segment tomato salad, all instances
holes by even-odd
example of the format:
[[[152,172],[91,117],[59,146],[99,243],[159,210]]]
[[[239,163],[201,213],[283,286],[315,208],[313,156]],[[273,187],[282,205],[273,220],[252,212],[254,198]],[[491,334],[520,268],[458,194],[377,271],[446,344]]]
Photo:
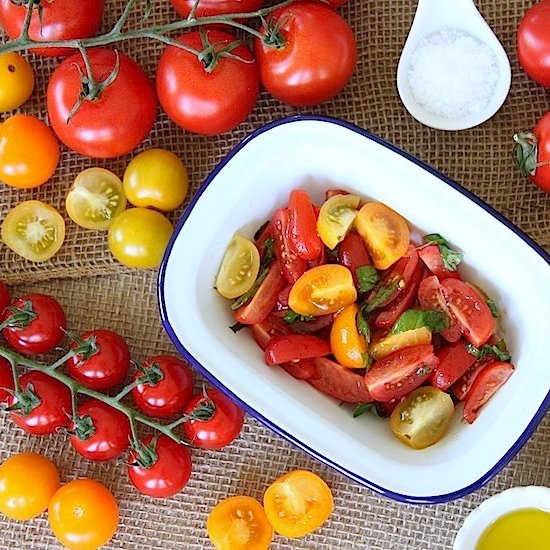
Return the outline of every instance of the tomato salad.
[[[327,190],[324,204],[316,206],[304,190],[291,190],[288,206],[279,209],[257,232],[253,241],[236,234],[226,249],[214,286],[222,296],[233,301],[231,305],[236,322],[234,332],[247,326],[264,353],[267,365],[278,365],[294,377],[343,402],[355,404],[354,417],[368,411],[381,416],[389,416],[391,429],[398,438],[417,450],[427,447],[442,439],[459,402],[465,422],[474,423],[480,409],[513,373],[514,367],[498,328],[499,313],[495,303],[482,290],[463,279],[459,269],[462,256],[439,234],[426,235],[421,242],[413,242],[408,221],[382,202],[364,201],[357,195],[341,190]]]

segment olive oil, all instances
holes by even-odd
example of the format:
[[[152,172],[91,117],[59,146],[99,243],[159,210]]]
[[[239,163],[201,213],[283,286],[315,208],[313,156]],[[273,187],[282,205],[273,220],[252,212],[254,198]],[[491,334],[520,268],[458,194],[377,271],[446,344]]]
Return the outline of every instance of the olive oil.
[[[550,550],[550,511],[533,508],[526,508],[513,511],[503,515],[486,528],[476,545],[475,550]]]

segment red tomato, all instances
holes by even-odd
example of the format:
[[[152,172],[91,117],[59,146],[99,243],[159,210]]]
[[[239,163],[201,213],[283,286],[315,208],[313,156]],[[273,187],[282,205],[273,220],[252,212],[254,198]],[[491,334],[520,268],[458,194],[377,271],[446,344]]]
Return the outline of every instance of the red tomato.
[[[21,353],[30,354],[41,354],[49,352],[59,345],[63,338],[67,323],[64,310],[57,300],[50,296],[37,293],[32,293],[21,297],[12,302],[11,306],[3,312],[2,318],[3,334],[10,346]]]
[[[195,15],[199,17],[223,14],[229,14],[250,12],[258,10],[262,4],[262,0],[201,0],[199,4]],[[187,18],[196,2],[196,0],[170,0],[174,8],[183,18]]]
[[[283,363],[279,365],[285,371],[296,379],[301,380],[308,380],[314,376],[316,372],[315,366],[312,360],[308,359],[309,360],[298,361]]]
[[[14,390],[14,384],[12,370],[11,365],[8,360],[0,356],[0,402],[7,400],[10,394],[7,390],[9,389]]]
[[[312,204],[307,193],[302,190],[292,190],[290,194],[289,204],[288,208],[289,212],[289,235],[292,248],[300,258],[307,260],[314,260],[320,255],[322,247],[322,243],[317,233],[317,224],[315,212]]]
[[[206,398],[202,393],[196,395],[188,404],[185,409],[185,414],[190,415],[199,408],[213,403],[214,407],[213,415],[207,420],[191,420],[184,423],[183,428],[185,435],[193,445],[206,449],[215,450],[223,448],[234,440],[240,434],[244,420],[244,411],[218,389],[208,389]]]
[[[433,243],[426,246],[424,246],[418,249],[418,254],[423,262],[432,274],[437,276],[441,280],[447,278],[460,278],[458,271],[449,270],[445,268],[440,250],[437,244]]]
[[[248,48],[241,44],[231,50],[231,54],[241,58],[245,61],[219,56],[216,65],[210,68],[206,66],[213,60],[211,54],[202,62],[195,54],[173,46],[168,46],[161,56],[157,67],[156,80],[157,94],[162,107],[170,119],[185,130],[204,135],[214,135],[230,131],[246,119],[255,106],[259,91],[259,82],[256,64]],[[236,38],[228,33],[215,29],[203,31],[206,39],[217,53],[235,42]],[[207,47],[197,30],[178,37],[178,41],[198,51],[202,51]]]
[[[357,53],[355,39],[352,31],[346,21],[329,7],[320,3],[305,2],[291,4],[275,11],[268,19],[268,25],[276,27],[277,36],[273,38],[274,46],[256,38],[255,49],[260,71],[260,79],[267,91],[276,98],[285,103],[298,106],[308,106],[317,104],[330,99],[343,89],[351,78],[356,67]]]
[[[550,37],[548,30],[550,27],[550,0],[542,0],[527,10],[518,28],[517,35],[517,47],[518,57],[520,64],[527,74],[536,81],[546,87],[550,87]]]
[[[7,286],[4,282],[0,280],[0,316],[2,315],[6,307],[10,306],[11,300],[9,290]]]
[[[375,362],[365,374],[365,382],[368,390],[374,400],[387,402],[404,396],[421,385],[429,377],[432,370],[438,366],[438,360],[434,353],[432,345],[423,344],[407,347],[392,353],[382,359]]]
[[[357,268],[373,264],[372,263],[363,239],[356,231],[352,230],[347,234],[338,247],[338,263],[348,268],[352,273],[356,287],[358,283],[356,272]]]
[[[294,283],[300,276],[304,274],[308,267],[307,261],[299,256],[294,248],[291,236],[291,215],[290,210],[285,208],[276,211],[271,221],[271,233],[274,243],[275,254],[282,268],[283,274],[289,283]]]
[[[339,7],[343,5],[348,0],[326,0],[326,1],[330,7],[331,7],[334,9]]]
[[[140,493],[157,498],[164,498],[172,496],[182,490],[186,485],[190,477],[192,468],[191,456],[187,447],[165,435],[159,435],[155,443],[152,436],[148,436],[142,441],[143,445],[150,447],[156,456],[154,463],[150,466],[140,464],[137,452],[133,449],[127,469],[130,480]]]
[[[331,354],[331,346],[325,341],[313,335],[301,334],[291,334],[289,335],[277,336],[271,339],[265,350],[265,360],[268,365],[274,365],[299,360],[325,356]]]
[[[436,355],[439,360],[438,366],[434,369],[430,375],[430,384],[444,391],[448,389],[453,384],[475,363],[476,357],[469,353],[463,341],[459,341],[448,345],[441,348],[436,351]]]
[[[279,318],[274,315],[269,315],[267,318],[255,324],[251,325],[251,328],[253,336],[258,345],[264,350],[267,346],[270,340],[275,337],[290,334],[292,331],[291,326]]]
[[[97,390],[103,390],[111,388],[123,382],[130,366],[130,351],[126,342],[120,335],[109,330],[98,329],[81,334],[78,341],[73,342],[70,348],[75,349],[79,348],[83,351],[67,361],[69,375],[74,379],[90,388]],[[82,341],[86,342],[83,346]]]
[[[105,81],[116,67],[118,54],[119,68],[115,80],[101,91],[98,97],[89,100],[85,99],[69,121],[70,115],[82,91],[81,74],[87,74],[80,52],[66,59],[55,69],[50,78],[47,90],[47,105],[49,118],[54,131],[62,142],[71,149],[81,154],[98,158],[113,158],[121,156],[135,149],[143,140],[152,128],[156,115],[156,100],[154,90],[144,70],[134,61],[125,55],[106,48],[95,48],[88,51],[94,78],[99,82]]]
[[[80,421],[76,424],[72,421],[68,428],[71,433],[70,440],[77,453],[93,461],[107,461],[115,458],[127,449],[131,440],[130,422],[125,414],[105,403],[96,399],[88,399],[80,404],[77,410]]]
[[[8,402],[9,407],[19,404],[22,408],[10,411],[13,421],[21,428],[29,433],[36,435],[54,434],[57,429],[68,424],[72,408],[71,395],[69,388],[59,381],[39,371],[31,371],[24,374],[20,377],[21,391],[19,395],[10,395]]]
[[[35,41],[48,42],[71,39],[93,37],[101,25],[104,5],[104,0],[80,0],[76,2],[72,0],[56,0],[44,2],[35,2],[29,29],[29,37]],[[25,2],[16,3],[11,0],[0,0],[0,24],[9,38],[14,39],[18,38],[22,30],[27,11],[27,6]],[[37,54],[45,56],[55,56],[66,55],[75,51],[70,48],[37,48],[30,50]]]
[[[143,382],[134,387],[131,393],[135,403],[141,411],[150,416],[162,418],[171,416],[182,412],[186,405],[193,395],[194,382],[190,367],[179,358],[166,355],[159,355],[146,360],[143,367],[135,372],[133,379],[134,381],[147,376],[148,371],[155,368],[159,370],[161,377],[159,381],[153,384]]]
[[[484,367],[493,362],[497,361],[497,357],[492,354],[474,362],[456,382],[452,385],[451,390],[452,394],[459,400],[464,400],[475,380],[478,374],[482,371]]]
[[[514,367],[509,363],[499,361],[491,363],[484,367],[476,377],[472,386],[466,395],[463,416],[468,423],[473,423],[477,417],[479,409],[485,404],[508,379],[514,371]]]

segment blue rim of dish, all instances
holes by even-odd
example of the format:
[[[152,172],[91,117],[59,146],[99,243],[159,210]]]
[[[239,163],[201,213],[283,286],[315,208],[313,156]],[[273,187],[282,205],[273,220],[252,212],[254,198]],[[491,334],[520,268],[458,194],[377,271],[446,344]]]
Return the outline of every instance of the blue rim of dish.
[[[278,426],[251,407],[225,386],[190,354],[179,340],[168,319],[164,293],[164,282],[167,264],[175,241],[195,205],[204,191],[224,166],[242,149],[256,137],[276,127],[286,124],[307,121],[318,121],[338,125],[354,132],[391,150],[422,168],[453,188],[481,207],[516,234],[550,265],[550,255],[515,225],[473,193],[427,164],[387,141],[349,122],[333,117],[318,115],[295,115],[270,122],[253,132],[228,153],[226,157],[215,167],[198,190],[177,224],[167,247],[159,270],[157,286],[157,295],[161,319],[166,332],[182,356],[190,363],[210,382],[232,398],[247,412],[273,431],[313,457],[330,466],[344,475],[376,492],[396,501],[413,504],[437,504],[461,498],[481,488],[508,464],[530,437],[542,419],[550,405],[550,391],[522,434],[495,465],[476,481],[461,489],[450,493],[428,496],[406,495],[389,490],[368,480],[349,470],[321,454]]]

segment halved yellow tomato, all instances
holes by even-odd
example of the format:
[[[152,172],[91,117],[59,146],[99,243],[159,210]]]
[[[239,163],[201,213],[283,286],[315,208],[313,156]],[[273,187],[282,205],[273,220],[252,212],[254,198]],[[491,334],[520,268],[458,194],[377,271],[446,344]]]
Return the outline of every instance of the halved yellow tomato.
[[[375,359],[381,359],[394,352],[409,346],[431,343],[432,333],[426,326],[420,327],[395,334],[390,334],[382,339],[372,343],[369,349],[370,355]]]
[[[0,55],[0,111],[4,112],[20,107],[31,95],[33,91],[35,81],[33,69],[28,60],[16,52],[11,52]]]
[[[344,266],[337,264],[324,264],[313,268],[307,271],[295,282],[290,291],[288,303],[290,308],[298,314],[306,316],[316,316],[334,313],[355,301],[358,296],[351,272]]]
[[[268,550],[273,536],[273,529],[260,502],[251,497],[238,495],[224,499],[213,508],[207,520],[207,530],[209,538],[217,550],[245,550],[249,549],[260,550]]]
[[[39,262],[47,260],[59,251],[64,241],[65,235],[65,223],[63,218],[55,208],[43,202],[36,200],[30,200],[21,203],[8,212],[2,224],[1,231],[1,239],[11,250],[30,261]]]
[[[305,470],[295,470],[280,477],[267,488],[263,498],[265,512],[270,523],[278,534],[292,538],[298,538],[312,532],[321,526],[331,514],[334,506],[332,494],[326,483],[315,473]]]
[[[364,336],[359,333],[357,326],[356,318],[359,311],[359,307],[356,303],[352,303],[341,310],[335,317],[331,330],[330,337],[330,341],[332,353],[339,364],[345,367],[352,368],[360,368],[364,367],[364,355],[367,349]]]
[[[260,266],[260,257],[258,249],[253,242],[239,235],[234,235],[225,252],[215,283],[216,290],[225,298],[232,299],[239,297],[249,290],[253,285],[258,275]]]
[[[125,209],[127,202],[120,177],[105,168],[93,167],[84,170],[77,175],[66,196],[66,209],[69,216],[76,224],[87,229],[104,230],[108,229],[114,217]]]
[[[364,240],[374,265],[378,269],[385,270],[404,255],[410,244],[410,229],[405,219],[399,214],[381,202],[367,202],[359,211],[355,220],[356,229]]]
[[[360,200],[359,196],[351,194],[336,194],[325,201],[320,210],[317,222],[317,231],[322,241],[328,248],[333,249],[343,240],[352,226],[357,214],[357,210]]]

